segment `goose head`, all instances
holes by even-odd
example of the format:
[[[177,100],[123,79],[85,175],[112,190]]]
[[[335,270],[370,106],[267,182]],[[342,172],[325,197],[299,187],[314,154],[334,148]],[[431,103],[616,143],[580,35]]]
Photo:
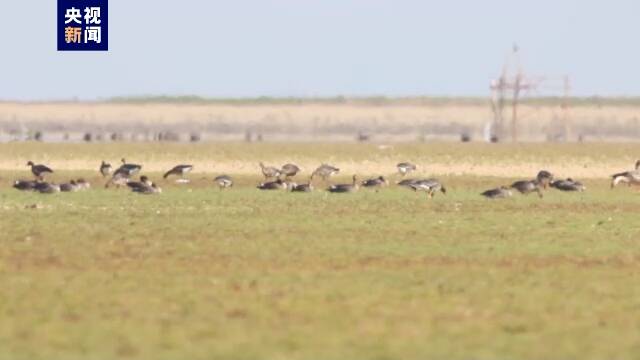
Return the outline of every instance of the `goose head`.
[[[26,165],[29,166],[34,166],[35,165],[32,161],[28,161]]]

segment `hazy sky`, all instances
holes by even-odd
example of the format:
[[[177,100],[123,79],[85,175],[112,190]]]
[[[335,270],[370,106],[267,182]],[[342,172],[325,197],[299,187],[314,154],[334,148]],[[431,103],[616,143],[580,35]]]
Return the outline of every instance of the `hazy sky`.
[[[556,89],[540,90],[541,94],[560,94],[559,77],[566,74],[571,76],[574,95],[640,95],[640,1],[545,0],[527,1],[487,0],[480,1],[376,0],[183,0],[169,1],[147,0],[109,0],[109,53],[56,52],[55,0],[0,0],[0,99],[66,99],[74,97],[90,99],[122,95],[197,95],[215,97],[372,95],[488,95],[489,80],[498,75],[513,42],[519,43],[523,67],[528,74],[553,77]]]

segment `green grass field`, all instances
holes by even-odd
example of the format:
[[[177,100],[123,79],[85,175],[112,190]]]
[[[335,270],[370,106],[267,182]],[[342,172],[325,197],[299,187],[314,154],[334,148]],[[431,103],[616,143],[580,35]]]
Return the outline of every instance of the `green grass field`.
[[[543,198],[520,196],[493,202],[479,197],[478,192],[529,175],[505,172],[498,177],[437,173],[450,190],[432,199],[395,186],[377,192],[363,191],[353,194],[261,192],[253,187],[261,178],[247,169],[257,156],[275,162],[287,159],[313,164],[332,156],[331,161],[345,166],[340,182],[371,164],[372,175],[378,160],[391,163],[397,160],[439,161],[440,166],[511,166],[526,160],[547,165],[551,171],[570,177],[570,170],[630,163],[640,145],[468,145],[438,144],[400,146],[383,155],[370,153],[375,145],[148,145],[90,145],[0,144],[0,308],[0,359],[570,359],[635,359],[640,352],[638,336],[640,308],[640,221],[640,196],[633,188],[621,187],[610,191],[606,175],[584,178],[586,193],[564,193],[549,189]],[[104,190],[92,164],[105,157],[113,162],[124,154],[155,169],[150,174],[163,188],[162,195],[142,196],[123,190]],[[55,164],[57,181],[84,175],[95,185],[88,192],[48,195],[19,192],[10,188],[11,180],[28,176],[25,159]],[[217,191],[207,168],[193,174],[194,183],[185,186],[163,182],[155,166],[179,160],[228,165],[227,173],[238,176],[238,184],[231,191]]]

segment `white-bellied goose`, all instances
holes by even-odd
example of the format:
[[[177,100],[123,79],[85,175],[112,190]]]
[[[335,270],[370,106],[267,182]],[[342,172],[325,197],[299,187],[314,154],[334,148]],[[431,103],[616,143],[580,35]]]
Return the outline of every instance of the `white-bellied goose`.
[[[128,177],[132,176],[140,172],[142,167],[142,166],[137,164],[127,163],[125,159],[123,158],[121,159],[122,165],[115,171],[114,175],[122,175]]]
[[[266,180],[270,178],[278,178],[281,174],[280,170],[274,167],[269,166],[265,166],[261,161],[259,165],[261,168],[262,174],[264,175],[265,179]]]
[[[336,193],[349,193],[358,191],[359,187],[358,183],[357,182],[357,176],[355,175],[354,174],[352,178],[353,180],[351,184],[340,184],[332,185],[327,189],[329,192]]]
[[[221,175],[214,178],[214,180],[221,190],[225,188],[229,188],[233,186],[233,180],[230,176],[226,175]]]
[[[481,195],[489,199],[496,199],[507,198],[512,196],[512,192],[505,186],[501,186],[501,187],[484,191]]]
[[[31,180],[16,180],[15,182],[14,180],[13,188],[14,188],[21,191],[32,191],[36,189],[37,181]]]
[[[311,192],[315,189],[314,188],[310,181],[309,183],[299,184],[294,183],[290,183],[289,186],[291,192]]]
[[[412,189],[411,185],[416,182],[420,180],[417,179],[404,179],[395,183],[399,186],[403,186]]]
[[[423,191],[427,194],[428,198],[432,198],[438,190],[439,191],[446,195],[446,188],[436,179],[425,179],[421,180],[415,180],[411,182],[408,186],[415,191]]]
[[[162,192],[162,189],[155,184],[156,183],[150,182],[152,183],[143,183],[141,186],[132,188],[132,192],[142,194],[157,194]]]
[[[107,163],[103,160],[101,163],[99,170],[103,177],[110,175],[113,170],[113,169],[110,163]]]
[[[185,175],[193,170],[193,165],[185,164],[180,164],[182,165],[177,165],[170,170],[166,172],[163,176],[164,179],[171,175],[177,175],[181,177],[183,179]]]
[[[361,186],[368,188],[376,188],[376,189],[383,186],[388,185],[388,180],[386,179],[382,176],[378,176],[378,177],[367,179],[361,182]]]
[[[331,165],[324,163],[314,170],[311,176],[311,181],[316,176],[317,176],[321,177],[323,181],[325,181],[330,177],[339,173],[340,169]]]
[[[44,175],[48,173],[53,173],[53,170],[46,166],[41,164],[35,164],[31,161],[28,161],[26,165],[31,167],[32,174],[33,173],[34,174],[36,178],[42,180],[44,179]]]
[[[544,189],[546,189],[549,185],[554,179],[554,178],[553,174],[546,170],[543,170],[539,171],[536,177],[536,179],[543,188]]]
[[[86,190],[90,189],[91,186],[89,182],[82,178],[80,178],[76,180],[76,184],[77,184],[79,190]]]
[[[283,181],[281,179],[277,179],[277,180],[269,182],[265,182],[258,185],[257,188],[261,190],[282,190],[287,189],[287,184]]]
[[[111,185],[115,185],[117,189],[122,186],[126,186],[126,184],[130,181],[129,176],[124,174],[125,173],[119,173],[117,170],[113,175],[107,182],[104,187],[107,188]]]
[[[135,191],[135,189],[139,189],[145,187],[149,187],[153,184],[152,183],[146,175],[142,175],[141,177],[140,175],[140,181],[128,181],[126,184],[128,187]]]
[[[640,160],[636,160],[635,169],[636,170],[623,172],[612,175],[611,189],[621,182],[627,183],[628,186],[635,185],[640,185]]]
[[[281,174],[285,176],[285,178],[290,178],[295,176],[301,170],[297,165],[290,163],[283,165],[280,171]]]
[[[552,187],[562,191],[576,191],[581,192],[586,190],[586,188],[581,182],[573,180],[572,178],[568,178],[564,180],[558,180],[554,181],[549,185]]]
[[[417,166],[416,165],[409,162],[401,162],[396,165],[397,168],[399,173],[403,176],[404,176],[416,170]]]
[[[62,192],[75,192],[79,190],[79,186],[77,184],[75,180],[72,180],[68,183],[64,183],[59,185],[61,193]]]

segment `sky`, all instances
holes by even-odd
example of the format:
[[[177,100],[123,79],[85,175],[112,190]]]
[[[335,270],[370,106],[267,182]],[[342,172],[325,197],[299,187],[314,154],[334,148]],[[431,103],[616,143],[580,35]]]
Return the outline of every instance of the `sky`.
[[[633,0],[538,0],[534,1],[478,0],[194,0],[165,1],[151,0],[109,0],[109,52],[56,52],[56,0],[0,0],[0,100],[28,100],[101,99],[116,96],[179,95],[218,97],[417,96],[488,96],[490,79],[497,77],[514,44],[518,43],[520,63],[526,75],[545,78],[534,95],[562,95],[562,75],[570,76],[572,94],[580,96],[640,96],[640,45],[638,41],[640,2]]]

